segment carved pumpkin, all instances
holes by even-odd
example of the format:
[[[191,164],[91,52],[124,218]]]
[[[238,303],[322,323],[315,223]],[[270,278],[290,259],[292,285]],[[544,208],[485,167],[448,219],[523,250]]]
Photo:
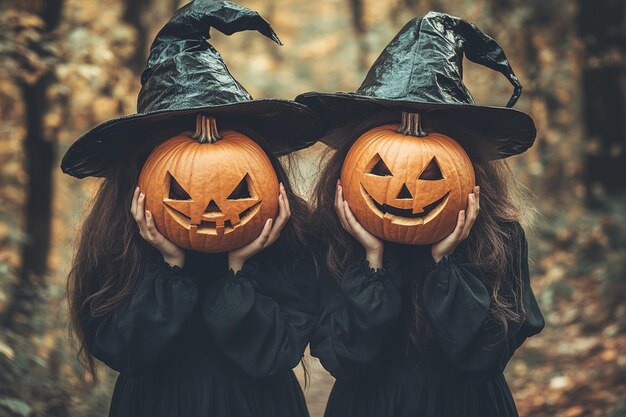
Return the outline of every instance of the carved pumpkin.
[[[342,169],[341,178],[345,198],[357,220],[371,233],[387,241],[409,244],[431,244],[444,238],[454,230],[459,211],[466,208],[468,195],[474,190],[475,178],[471,161],[461,146],[451,138],[440,133],[424,133],[419,124],[419,115],[403,113],[402,125],[388,124],[371,129],[357,139],[347,154]]]
[[[271,162],[260,146],[246,136],[236,131],[217,132],[215,119],[198,115],[196,132],[178,135],[164,142],[155,148],[146,161],[139,178],[139,186],[146,196],[146,209],[152,212],[156,227],[167,238],[180,247],[201,252],[223,252],[246,245],[258,236],[268,218],[274,218],[278,210],[279,183]]]

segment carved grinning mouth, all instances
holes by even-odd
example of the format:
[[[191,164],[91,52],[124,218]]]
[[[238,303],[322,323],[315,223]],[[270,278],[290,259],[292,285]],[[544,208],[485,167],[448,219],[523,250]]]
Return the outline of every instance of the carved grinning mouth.
[[[219,234],[218,231],[218,222],[210,220],[201,220],[200,224],[191,224],[191,219],[187,216],[169,205],[165,205],[166,210],[177,220],[179,224],[183,225],[188,229],[193,228],[197,228],[197,233],[215,235]],[[230,219],[225,219],[223,222],[223,233],[227,233],[232,231],[247,221],[249,217],[253,216],[259,209],[261,201],[258,201],[252,206],[241,212],[239,216],[240,222],[234,225]]]
[[[366,191],[366,193],[372,202],[376,207],[379,210],[384,214],[391,214],[391,215],[410,219],[423,218],[427,216],[442,203],[444,202],[450,193],[449,191],[439,199],[432,203],[424,207],[422,212],[418,213],[413,213],[411,209],[402,209],[386,204],[380,204],[375,201]]]

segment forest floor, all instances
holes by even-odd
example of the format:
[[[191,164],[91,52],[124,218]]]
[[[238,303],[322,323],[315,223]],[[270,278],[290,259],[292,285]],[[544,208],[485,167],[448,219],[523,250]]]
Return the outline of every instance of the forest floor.
[[[543,222],[537,229],[535,249],[531,248],[533,279],[533,288],[546,319],[546,327],[542,333],[526,341],[509,364],[506,373],[521,416],[549,417],[622,417],[626,416],[626,221],[622,201],[617,206],[601,213],[588,213],[579,216],[573,215],[571,220],[555,217],[555,221]]]

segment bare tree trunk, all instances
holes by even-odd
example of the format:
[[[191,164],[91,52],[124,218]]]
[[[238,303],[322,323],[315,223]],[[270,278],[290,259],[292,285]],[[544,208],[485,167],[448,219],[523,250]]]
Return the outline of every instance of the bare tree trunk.
[[[127,0],[123,20],[127,22],[137,30],[137,34],[135,46],[135,52],[129,63],[130,68],[136,73],[139,73],[144,67],[146,61],[148,46],[148,34],[150,30],[146,21],[142,18],[145,14],[145,9],[150,6],[152,0]]]
[[[368,69],[368,49],[365,40],[365,35],[366,29],[364,19],[364,4],[363,0],[348,0],[352,19],[352,26],[357,40],[358,56],[358,67],[364,71]]]
[[[25,108],[27,133],[24,143],[25,166],[28,182],[25,192],[26,196],[25,209],[25,233],[28,238],[22,248],[20,272],[11,305],[8,310],[6,318],[8,326],[15,329],[19,327],[24,334],[33,330],[32,317],[39,302],[39,294],[48,270],[48,257],[50,246],[50,233],[51,229],[53,185],[52,181],[55,157],[56,135],[47,135],[44,124],[45,115],[49,105],[47,95],[48,89],[55,81],[54,69],[51,69],[32,84],[22,83],[21,87]],[[50,35],[59,25],[63,3],[63,0],[48,0],[39,15],[45,23],[45,34]]]
[[[123,20],[137,30],[137,38],[135,52],[129,63],[129,67],[136,73],[140,73],[144,69],[150,45],[151,40],[154,35],[156,30],[161,27],[170,16],[178,7],[179,0],[168,0],[156,2],[152,0],[126,0]]]
[[[583,88],[583,121],[589,148],[586,158],[587,203],[593,207],[601,204],[603,196],[609,193],[624,192],[626,184],[626,55],[626,6],[623,0],[579,0],[578,30],[585,46],[585,59],[582,78]]]

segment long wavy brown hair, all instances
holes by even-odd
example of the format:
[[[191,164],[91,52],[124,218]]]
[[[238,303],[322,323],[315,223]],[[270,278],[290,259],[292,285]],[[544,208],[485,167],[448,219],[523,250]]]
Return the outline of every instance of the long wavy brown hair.
[[[453,138],[457,138],[471,158],[475,172],[477,185],[481,187],[480,212],[467,239],[463,244],[468,248],[467,255],[472,262],[480,267],[490,288],[492,301],[490,320],[501,328],[500,335],[506,335],[510,326],[520,325],[526,315],[522,298],[521,265],[521,248],[511,247],[517,244],[511,228],[504,225],[519,221],[528,226],[534,212],[530,205],[527,190],[515,180],[509,167],[505,161],[487,161],[480,154],[480,140],[461,126],[436,114],[429,114],[423,121],[423,130],[441,132]],[[329,150],[322,158],[327,162],[314,191],[313,201],[315,209],[312,215],[312,230],[317,230],[326,244],[325,262],[330,273],[336,279],[340,279],[347,265],[364,255],[362,246],[342,228],[334,208],[334,199],[337,181],[340,177],[343,162],[354,141],[369,129],[387,123],[400,123],[399,113],[381,112],[348,123],[327,133],[324,139],[326,143],[339,144],[336,151]],[[408,338],[414,346],[423,347],[431,332],[425,317],[420,300],[421,276],[407,282],[411,306],[405,309],[405,325]]]
[[[135,221],[130,212],[131,201],[142,167],[150,152],[160,141],[146,142],[136,148],[130,156],[110,169],[108,176],[101,182],[88,210],[77,239],[75,254],[68,277],[67,286],[71,335],[74,341],[79,360],[95,382],[97,377],[96,364],[88,349],[83,325],[85,320],[105,315],[112,311],[134,291],[141,262],[149,251],[157,251],[141,237]],[[280,181],[285,186],[291,210],[291,216],[279,239],[263,253],[276,259],[298,259],[311,252],[306,242],[304,230],[309,211],[307,202],[293,192],[287,173],[277,158],[266,152]],[[249,129],[236,128],[242,133],[254,139],[262,148],[267,149],[264,139]],[[228,130],[229,126],[225,123],[222,130]]]

